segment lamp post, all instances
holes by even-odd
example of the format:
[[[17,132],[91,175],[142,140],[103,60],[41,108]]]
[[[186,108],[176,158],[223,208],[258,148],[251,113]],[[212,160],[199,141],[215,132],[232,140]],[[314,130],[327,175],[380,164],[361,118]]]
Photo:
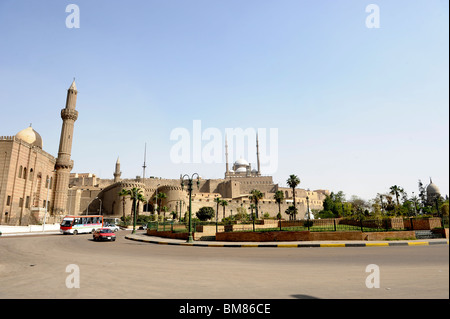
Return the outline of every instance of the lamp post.
[[[309,201],[309,196],[306,197],[307,202],[307,206],[308,220],[308,232],[310,229],[310,216]]]
[[[133,226],[132,234],[135,234],[136,232],[136,219],[137,201],[137,194],[138,190],[135,188],[133,188],[132,191],[133,191],[134,203]]]
[[[97,199],[101,202],[100,203],[99,215],[101,215],[102,204],[102,200],[98,197],[94,198]]]
[[[43,227],[42,231],[45,231],[45,227],[47,214],[48,210],[48,201],[50,185],[50,178],[47,178],[47,182],[46,180],[48,187],[47,192],[47,196],[45,208],[45,212],[44,216]]]
[[[193,173],[191,177],[187,174],[180,176],[180,181],[182,189],[183,191],[184,189],[184,185],[185,179],[188,183],[188,189],[187,189],[189,193],[189,219],[188,228],[189,234],[187,242],[190,243],[194,242],[193,241],[192,230],[192,203],[191,198],[193,187],[193,180],[195,175],[197,175],[197,188],[199,188],[200,182],[198,173]]]

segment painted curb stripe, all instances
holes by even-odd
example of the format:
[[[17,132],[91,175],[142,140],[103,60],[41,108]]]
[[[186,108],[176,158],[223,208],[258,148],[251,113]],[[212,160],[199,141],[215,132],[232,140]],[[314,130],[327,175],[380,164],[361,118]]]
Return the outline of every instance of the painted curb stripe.
[[[126,239],[132,240],[140,242],[144,242],[163,245],[179,245],[184,246],[207,247],[228,247],[237,248],[244,247],[273,248],[301,248],[324,247],[377,247],[400,246],[425,246],[443,244],[449,244],[449,241],[425,242],[400,242],[378,243],[344,243],[314,244],[209,244],[187,243],[184,242],[180,243],[165,242],[136,238],[125,236]]]
[[[420,246],[429,245],[429,243],[427,242],[408,242],[408,245],[411,246]]]
[[[320,244],[320,247],[345,247],[345,243],[340,244],[338,243],[334,244]]]
[[[366,243],[365,245],[368,247],[375,246],[389,246],[389,243]]]
[[[347,243],[346,242],[345,247],[366,247],[366,243]]]

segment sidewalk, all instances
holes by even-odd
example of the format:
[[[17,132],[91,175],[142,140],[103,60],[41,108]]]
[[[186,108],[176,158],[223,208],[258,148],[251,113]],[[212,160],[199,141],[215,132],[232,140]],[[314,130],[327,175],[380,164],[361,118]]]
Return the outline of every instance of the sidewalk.
[[[153,236],[149,236],[144,233],[137,233],[135,234],[130,234],[125,236],[126,239],[142,242],[165,245],[195,246],[198,247],[255,247],[266,248],[270,247],[275,248],[295,248],[328,247],[366,247],[401,246],[426,246],[440,244],[449,244],[449,240],[444,238],[440,239],[414,240],[382,241],[373,241],[369,242],[365,241],[308,241],[286,242],[230,242],[208,241],[194,241],[194,243],[188,243],[184,240],[180,240]]]
[[[60,234],[60,224],[46,224],[45,226],[43,225],[16,226],[0,225],[0,237],[16,236],[29,235],[52,234]]]

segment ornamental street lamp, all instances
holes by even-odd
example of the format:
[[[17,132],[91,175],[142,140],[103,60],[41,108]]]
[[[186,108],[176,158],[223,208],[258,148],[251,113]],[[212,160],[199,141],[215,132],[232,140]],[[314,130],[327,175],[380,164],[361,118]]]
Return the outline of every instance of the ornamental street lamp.
[[[307,206],[308,220],[308,232],[310,229],[310,216],[309,201],[309,196],[306,197],[307,202]]]
[[[134,201],[133,199],[134,207],[133,225],[132,235],[136,233],[136,224],[137,212],[138,190],[137,188],[134,188],[132,189],[133,193]]]
[[[98,197],[94,198],[97,199],[100,201],[99,215],[101,215],[102,204],[102,200]]]
[[[181,176],[180,177],[180,181],[182,189],[183,191],[184,189],[184,183],[186,179],[188,183],[189,201],[189,219],[188,230],[189,234],[187,242],[190,243],[194,242],[193,241],[192,230],[192,203],[191,198],[193,187],[192,189],[194,176],[197,175],[197,189],[199,188],[200,182],[200,178],[198,174],[199,173],[194,173],[190,178],[188,174]]]

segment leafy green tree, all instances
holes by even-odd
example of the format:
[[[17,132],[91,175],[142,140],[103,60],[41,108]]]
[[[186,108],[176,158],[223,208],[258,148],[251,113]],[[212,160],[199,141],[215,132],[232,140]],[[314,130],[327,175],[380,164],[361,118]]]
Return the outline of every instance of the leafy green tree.
[[[202,206],[196,214],[197,218],[201,221],[206,221],[213,218],[215,216],[215,212],[213,208],[211,207],[204,206],[203,208]]]

